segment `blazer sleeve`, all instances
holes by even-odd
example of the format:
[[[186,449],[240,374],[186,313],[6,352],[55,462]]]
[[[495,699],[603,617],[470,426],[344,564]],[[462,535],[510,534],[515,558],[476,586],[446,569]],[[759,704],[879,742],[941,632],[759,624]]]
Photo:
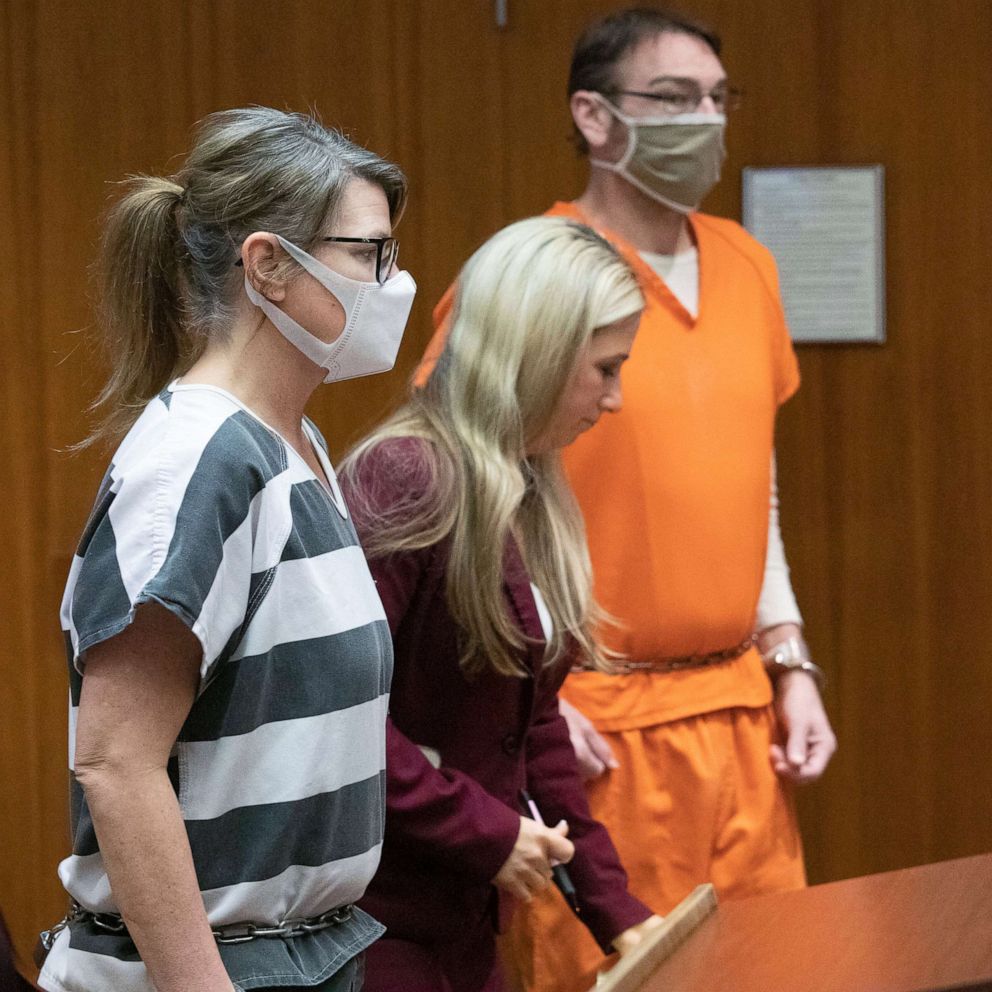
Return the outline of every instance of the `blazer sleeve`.
[[[567,726],[558,709],[557,690],[562,679],[545,672],[535,704],[535,717],[528,735],[526,747],[528,789],[548,824],[564,819],[569,823],[569,837],[575,845],[575,854],[567,869],[576,889],[582,919],[605,954],[613,953],[612,940],[627,929],[651,916],[653,911],[629,893],[627,877],[615,848],[604,826],[592,817],[581,781]]]
[[[520,815],[487,792],[476,780],[456,769],[445,767],[435,768],[416,745],[388,718],[386,730],[387,764],[387,842],[405,849],[416,859],[436,863],[474,882],[489,883],[508,858],[519,834]],[[348,505],[355,507],[354,521],[360,537],[373,525],[376,510],[417,493],[428,474],[422,471],[422,442],[410,438],[385,442],[365,457],[358,471],[341,479]],[[369,563],[393,636],[407,615],[422,584],[444,577],[432,574],[437,549],[428,547],[369,559]]]
[[[519,832],[521,816],[484,790],[474,779],[458,770],[442,766],[435,769],[419,749],[389,720],[387,724],[387,817],[386,834],[388,841],[404,848],[419,860],[436,863],[448,871],[454,871],[470,882],[490,883],[511,853]]]

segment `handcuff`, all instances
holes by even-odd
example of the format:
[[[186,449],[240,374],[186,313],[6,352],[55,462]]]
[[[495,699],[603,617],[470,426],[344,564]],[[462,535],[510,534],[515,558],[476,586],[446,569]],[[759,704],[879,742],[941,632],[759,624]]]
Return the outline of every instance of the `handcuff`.
[[[825,672],[810,659],[807,646],[800,637],[793,635],[775,645],[762,655],[762,660],[773,681],[787,672],[798,671],[804,672],[812,677],[821,693],[826,683]]]

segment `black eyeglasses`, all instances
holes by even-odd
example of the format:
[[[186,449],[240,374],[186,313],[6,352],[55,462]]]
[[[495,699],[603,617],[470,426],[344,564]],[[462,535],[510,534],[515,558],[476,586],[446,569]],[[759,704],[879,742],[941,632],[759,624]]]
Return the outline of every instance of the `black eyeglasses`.
[[[367,245],[374,246],[376,250],[375,269],[377,283],[381,285],[385,283],[398,257],[399,244],[397,240],[391,237],[381,238],[368,238],[329,236],[319,239],[324,242]]]
[[[397,240],[391,237],[379,238],[370,238],[331,236],[318,239],[324,242],[366,245],[370,246],[369,253],[374,245],[376,253],[375,258],[375,277],[378,284],[382,286],[388,279],[391,271],[398,258],[399,245]],[[243,260],[239,257],[234,264],[238,266],[243,266]]]
[[[742,91],[733,87],[722,87],[705,94],[700,87],[681,82],[677,85],[667,85],[657,91],[613,90],[610,95],[628,95],[654,101],[665,115],[675,116],[680,114],[695,112],[706,97],[711,99],[717,111],[725,113],[735,110],[741,105]]]

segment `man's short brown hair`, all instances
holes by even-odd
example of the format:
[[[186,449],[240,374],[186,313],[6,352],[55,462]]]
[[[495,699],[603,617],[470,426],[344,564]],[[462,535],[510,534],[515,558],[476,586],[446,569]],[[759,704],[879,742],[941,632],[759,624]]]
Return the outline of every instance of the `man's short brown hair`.
[[[580,90],[588,90],[608,95],[616,88],[614,74],[617,63],[644,40],[666,32],[687,34],[698,38],[708,45],[716,55],[720,56],[721,42],[719,35],[707,26],[684,15],[670,10],[654,7],[635,7],[616,12],[591,23],[580,35],[574,47],[568,82],[568,96]],[[576,127],[573,138],[581,152],[588,152],[588,146]]]

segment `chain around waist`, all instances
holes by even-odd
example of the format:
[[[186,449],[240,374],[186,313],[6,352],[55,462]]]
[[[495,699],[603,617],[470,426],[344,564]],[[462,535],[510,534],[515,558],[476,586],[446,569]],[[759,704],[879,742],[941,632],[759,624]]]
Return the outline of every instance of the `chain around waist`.
[[[654,672],[661,673],[708,667],[725,663],[735,660],[743,655],[755,645],[758,636],[753,633],[739,643],[730,647],[709,653],[647,659],[642,661],[633,661],[625,659],[618,659],[613,662],[613,671],[607,674],[622,675],[643,672]],[[572,671],[589,671],[584,668],[577,668]]]
[[[218,944],[236,944],[263,938],[289,938],[317,932],[344,923],[352,917],[353,905],[346,905],[312,918],[287,919],[273,925],[250,922],[228,924],[212,928],[212,934]],[[73,900],[67,914],[58,924],[40,934],[40,942],[44,951],[50,950],[57,934],[72,922],[90,923],[99,930],[123,936],[128,934],[127,927],[122,917],[115,913],[95,913],[85,909]]]

